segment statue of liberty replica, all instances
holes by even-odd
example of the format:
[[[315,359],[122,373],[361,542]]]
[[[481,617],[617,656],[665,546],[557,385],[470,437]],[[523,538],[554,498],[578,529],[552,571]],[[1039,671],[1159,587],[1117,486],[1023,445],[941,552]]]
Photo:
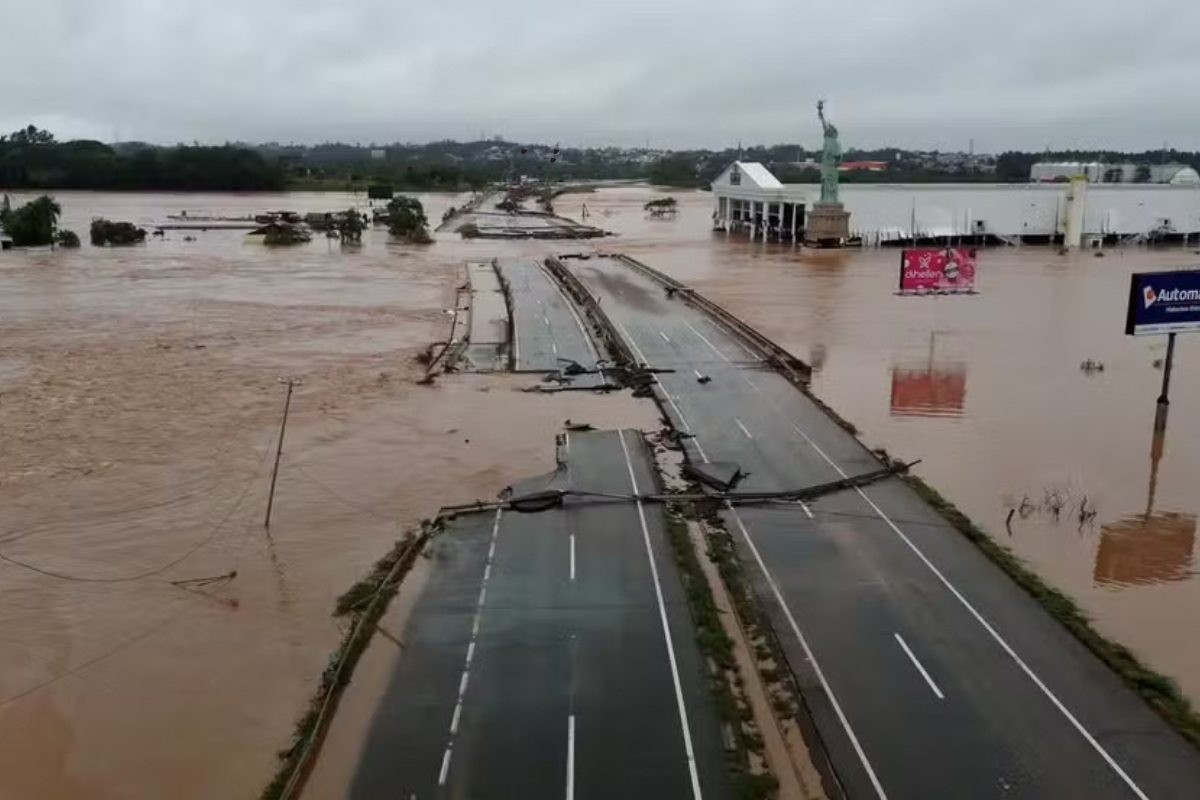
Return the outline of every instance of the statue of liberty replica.
[[[821,189],[820,198],[807,215],[805,241],[822,247],[842,247],[849,237],[849,216],[839,199],[838,169],[842,154],[837,127],[826,119],[824,112],[824,99],[817,102],[818,117],[822,125],[824,137],[821,164]]]

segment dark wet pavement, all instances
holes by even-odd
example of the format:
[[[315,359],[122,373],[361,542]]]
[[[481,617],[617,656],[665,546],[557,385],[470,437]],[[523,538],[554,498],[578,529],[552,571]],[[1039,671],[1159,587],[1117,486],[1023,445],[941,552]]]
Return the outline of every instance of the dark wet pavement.
[[[893,478],[865,490],[833,494],[805,507],[729,509],[725,519],[771,613],[849,795],[901,798],[1006,796],[1056,798],[1082,793],[1089,797],[1189,797],[1200,782],[1200,755],[1027,595],[900,481]],[[658,284],[620,261],[597,257],[569,263],[592,292],[607,290],[603,307],[642,362],[676,371],[657,376],[663,405],[678,427],[694,435],[683,442],[693,460],[737,461],[749,474],[738,490],[789,490],[875,469],[880,465],[867,450],[786,380],[761,365],[735,338],[680,299],[668,300]],[[912,764],[941,763],[938,769],[914,770]]]
[[[511,511],[460,518],[434,540],[431,589],[418,601],[390,687],[377,712],[350,798],[373,798],[449,796],[531,798],[692,797],[695,781],[705,797],[731,797],[719,727],[681,584],[665,542],[661,507],[575,497],[564,509],[525,514]],[[653,490],[655,481],[645,444],[637,431],[567,433],[562,448],[567,483],[572,489],[611,493]],[[694,774],[688,752],[696,755]]]

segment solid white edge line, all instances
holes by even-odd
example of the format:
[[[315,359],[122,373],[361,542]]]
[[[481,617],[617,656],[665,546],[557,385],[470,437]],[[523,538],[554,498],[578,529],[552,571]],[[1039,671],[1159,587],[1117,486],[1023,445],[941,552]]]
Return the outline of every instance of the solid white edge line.
[[[739,428],[747,438],[753,440],[753,436],[739,419],[735,418],[735,422]]]
[[[1039,689],[1134,793],[1141,800],[1148,800],[1147,796],[1103,747],[1020,657],[1007,642],[925,555],[865,493],[861,488],[856,487],[856,491],[876,513],[902,540],[935,575],[1034,683]],[[843,477],[847,474],[797,425],[773,404],[768,402],[768,406],[782,417],[813,447],[815,451]],[[730,504],[730,509],[738,523],[796,633],[800,636],[799,630],[758,554],[738,516]],[[885,797],[845,719],[835,701],[835,707],[875,785],[881,798]],[[684,321],[687,326],[727,363],[732,363],[722,352],[690,324]],[[656,381],[678,414],[678,408],[655,375]],[[761,389],[743,375],[743,380],[762,396]],[[634,349],[639,348],[622,326],[621,330]],[[816,668],[816,662],[801,636],[805,649]],[[698,450],[700,446],[697,440],[693,438]]]
[[[1033,671],[997,631],[916,545],[875,503],[861,488],[856,487],[856,492],[929,569],[1030,679],[1037,687],[1140,800],[1148,800],[1147,796],[1125,771]],[[846,478],[846,473],[794,422],[772,404],[767,403],[778,413],[812,446],[814,450],[842,476]]]
[[[701,318],[732,338],[738,345],[743,350],[752,358],[758,361],[762,360],[761,354],[755,352],[742,342],[740,337],[734,333],[725,326],[709,316],[706,315]]]
[[[886,800],[887,796],[851,726],[826,679],[812,650],[800,629],[778,586],[759,553],[741,519],[732,505],[727,501],[726,506],[737,524],[784,614],[801,645],[835,711],[838,718],[863,766],[880,800]],[[654,379],[686,426],[690,426],[656,375]],[[619,326],[623,335],[645,364],[645,359],[633,338],[623,326]],[[694,434],[692,440],[704,461],[709,461]]]
[[[726,505],[764,576],[776,600],[779,604],[793,632],[799,641],[810,663],[861,763],[880,800],[886,800],[887,796],[846,716],[839,703],[803,633],[800,629],[775,580],[766,565],[743,522],[731,503],[726,500]]]
[[[575,717],[573,714],[568,716],[568,738],[567,771],[566,800],[573,800],[574,796],[575,770]]]
[[[895,639],[933,692],[940,700],[944,699],[944,695],[924,667],[898,632],[894,632]]]
[[[728,364],[736,366],[728,357],[697,329],[685,320],[683,324],[687,327],[721,358]],[[758,356],[753,356],[758,360]],[[745,347],[739,344],[739,346]]]
[[[673,680],[692,788],[693,797],[697,800],[701,800],[702,796],[686,707],[683,696],[680,677],[660,582],[642,501],[638,499],[636,504],[652,577]],[[633,491],[637,495],[639,490],[629,451],[624,438],[624,431],[620,430],[618,434],[626,462]]]
[[[462,710],[462,705],[468,688],[470,671],[476,645],[483,605],[485,601],[487,577],[489,573],[498,535],[502,509],[497,508],[491,534],[491,539],[485,569],[485,574],[472,625],[472,629],[459,686],[457,698],[449,729],[448,739],[439,773],[438,786],[444,786],[447,780],[451,759],[453,743],[456,736]]]
[[[594,343],[575,307],[564,291],[561,285],[550,275],[542,264],[538,261],[538,266],[546,274],[549,281],[556,289],[574,318],[578,328],[594,359],[598,360],[599,356]]]
[[[675,411],[683,428],[684,432],[689,433],[691,437],[690,441],[694,444],[701,459],[705,462],[709,461],[698,440],[691,432],[692,427],[680,408],[657,375],[652,375],[654,381],[667,401]],[[647,363],[644,354],[626,328],[618,322],[612,321],[626,341],[634,351],[636,355],[642,363]]]

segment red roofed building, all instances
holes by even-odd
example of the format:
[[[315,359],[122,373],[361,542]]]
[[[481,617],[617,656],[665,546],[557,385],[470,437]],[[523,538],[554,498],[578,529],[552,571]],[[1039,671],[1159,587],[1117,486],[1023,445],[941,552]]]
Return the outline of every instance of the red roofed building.
[[[889,162],[877,161],[849,161],[840,163],[838,169],[843,172],[852,171],[866,171],[881,172],[886,170]]]

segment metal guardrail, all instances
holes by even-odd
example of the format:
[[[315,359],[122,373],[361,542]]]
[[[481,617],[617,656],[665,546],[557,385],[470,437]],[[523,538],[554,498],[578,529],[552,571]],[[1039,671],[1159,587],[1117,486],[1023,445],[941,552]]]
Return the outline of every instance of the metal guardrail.
[[[616,332],[617,328],[611,321],[596,300],[574,273],[567,269],[559,257],[551,256],[545,259],[544,264],[559,281],[562,286],[583,309],[596,325],[603,342],[615,362],[631,365],[636,364],[637,360],[630,348]]]

